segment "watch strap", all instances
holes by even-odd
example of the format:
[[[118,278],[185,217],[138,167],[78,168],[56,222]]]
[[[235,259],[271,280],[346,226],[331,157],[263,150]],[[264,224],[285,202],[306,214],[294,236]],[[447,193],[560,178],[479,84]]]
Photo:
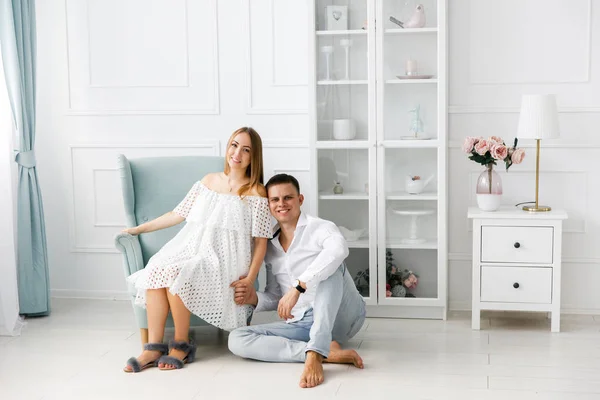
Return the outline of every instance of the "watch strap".
[[[306,288],[305,290],[299,283],[298,285],[294,287],[301,293],[305,293],[306,292]]]

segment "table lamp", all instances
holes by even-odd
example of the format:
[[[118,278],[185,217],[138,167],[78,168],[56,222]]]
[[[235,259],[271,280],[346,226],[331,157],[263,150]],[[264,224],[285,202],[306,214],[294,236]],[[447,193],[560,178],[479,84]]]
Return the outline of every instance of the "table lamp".
[[[539,176],[540,142],[541,139],[551,139],[559,137],[559,131],[558,118],[555,95],[523,95],[520,113],[517,136],[519,138],[536,139],[536,168],[535,191],[535,206],[524,206],[522,210],[533,212],[543,212],[550,211],[551,207],[539,205]]]

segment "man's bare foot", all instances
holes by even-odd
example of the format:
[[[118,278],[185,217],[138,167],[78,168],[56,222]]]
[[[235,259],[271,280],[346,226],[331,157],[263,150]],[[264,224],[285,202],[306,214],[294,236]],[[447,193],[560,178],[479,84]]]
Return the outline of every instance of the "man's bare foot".
[[[364,368],[362,359],[355,350],[343,350],[338,342],[332,340],[330,347],[330,352],[328,358],[323,360],[323,362],[329,363],[348,364],[352,364],[356,367],[361,369]]]
[[[324,380],[324,376],[322,364],[323,360],[323,356],[317,353],[312,351],[308,351],[306,355],[305,367],[300,379],[300,384],[299,384],[301,388],[311,388],[320,385]]]

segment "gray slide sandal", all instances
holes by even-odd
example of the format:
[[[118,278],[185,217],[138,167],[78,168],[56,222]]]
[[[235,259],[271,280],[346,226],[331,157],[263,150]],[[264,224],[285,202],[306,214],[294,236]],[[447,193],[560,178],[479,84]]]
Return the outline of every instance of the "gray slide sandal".
[[[185,364],[193,362],[195,358],[195,354],[197,346],[193,343],[189,343],[181,341],[170,341],[169,345],[169,349],[173,349],[185,352],[186,354],[182,361],[174,356],[164,355],[158,360],[158,364],[165,364],[172,365],[176,368],[158,368],[161,370],[166,370],[179,369],[183,368]]]
[[[131,373],[135,373],[140,372],[147,368],[152,367],[158,366],[158,359],[149,362],[141,366],[139,362],[136,357],[132,357],[128,360],[126,365],[132,369],[130,370],[123,368],[124,372]],[[144,345],[144,350],[149,351],[160,351],[163,357],[169,350],[167,345],[162,343],[148,343]]]

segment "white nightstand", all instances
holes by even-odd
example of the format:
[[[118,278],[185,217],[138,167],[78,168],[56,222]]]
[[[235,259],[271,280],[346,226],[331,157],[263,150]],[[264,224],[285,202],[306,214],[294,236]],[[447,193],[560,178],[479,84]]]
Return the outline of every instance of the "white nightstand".
[[[551,312],[551,332],[560,332],[561,257],[562,233],[562,221],[569,218],[564,210],[553,210],[549,212],[531,213],[515,207],[502,208],[494,212],[486,212],[471,206],[468,211],[468,217],[473,219],[472,329],[480,330],[480,310],[498,310]]]

